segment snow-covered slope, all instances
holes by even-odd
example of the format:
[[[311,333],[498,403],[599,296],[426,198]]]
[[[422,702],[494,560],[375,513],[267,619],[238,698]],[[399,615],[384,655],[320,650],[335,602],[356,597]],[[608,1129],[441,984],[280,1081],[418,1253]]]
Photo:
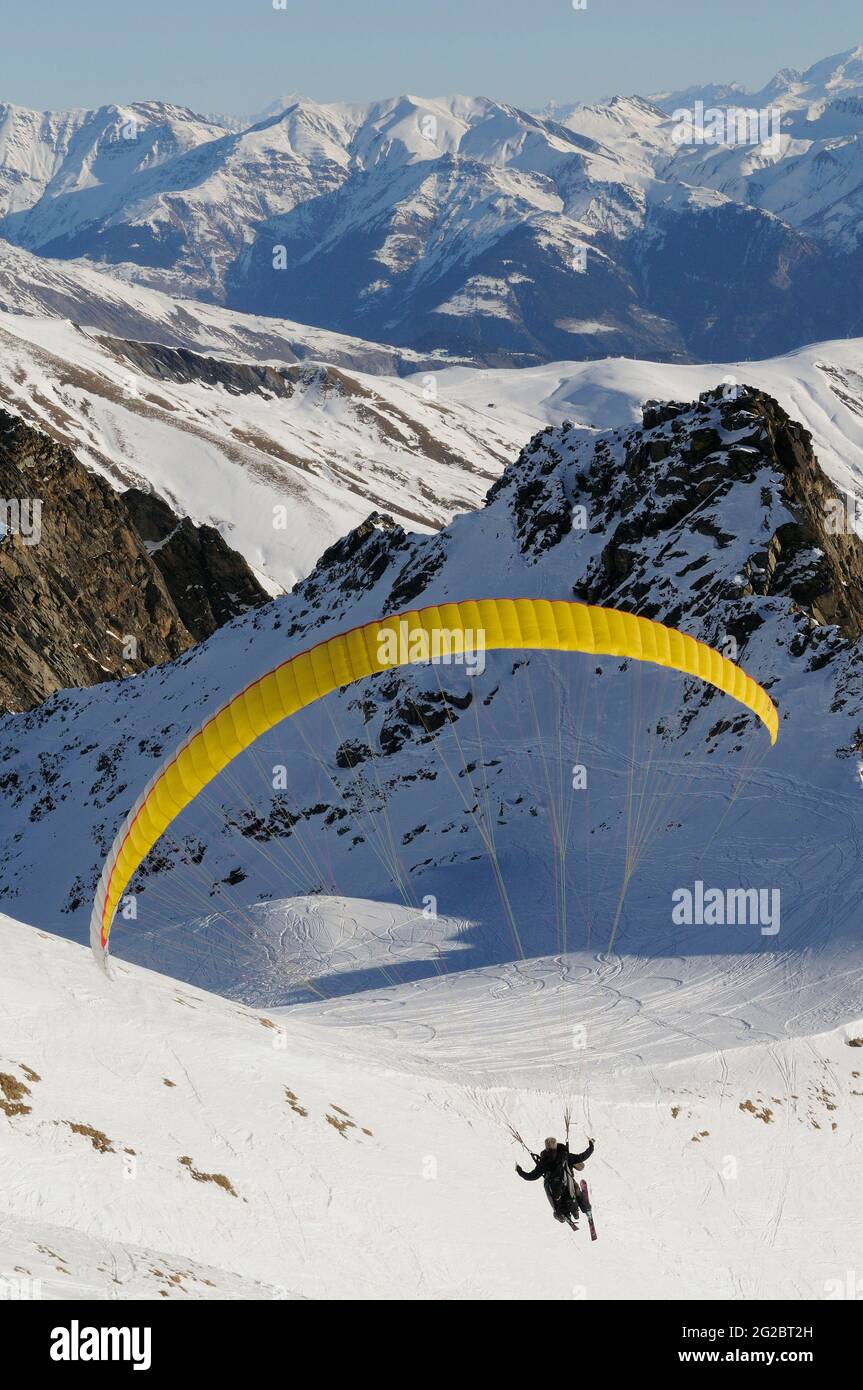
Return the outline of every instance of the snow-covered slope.
[[[4,213],[16,218],[38,209],[43,200],[51,204],[56,215],[74,193],[83,195],[73,202],[83,219],[98,219],[110,202],[112,189],[224,134],[222,128],[184,108],[160,102],[138,102],[125,106],[110,105],[94,110],[77,109],[65,112],[38,112],[10,104],[0,104],[0,192]],[[52,222],[52,232],[75,226],[77,218],[59,215],[59,222]]]
[[[728,1056],[710,1052],[668,1063],[621,1066],[610,1027],[611,1053],[573,1055],[551,1090],[533,1069],[537,1024],[531,993],[504,975],[476,990],[469,977],[438,982],[434,1022],[459,1038],[443,1061],[408,984],[356,999],[348,1012],[318,1004],[267,1015],[126,965],[107,983],[83,948],[0,916],[5,997],[0,1039],[0,1262],[7,1289],[48,1299],[430,1299],[823,1298],[844,1295],[862,1235],[853,1177],[863,1114],[858,1024],[804,1039],[753,1040]],[[588,1171],[600,1237],[596,1245],[552,1223],[541,1188],[518,1181],[506,1123],[513,1123],[532,1146],[561,1126],[562,1097],[573,1100],[573,1142],[598,1139]],[[320,902],[316,941],[326,955],[325,925],[350,921],[386,951],[383,914],[371,904]],[[519,1081],[495,1088],[475,1079],[476,1057],[505,1053]],[[672,994],[681,1032],[702,1005],[683,983]],[[534,976],[558,996],[564,985],[546,972]],[[609,990],[603,1006],[608,1024],[620,1007]],[[649,1004],[639,1030],[649,1040]]]
[[[489,485],[535,429],[569,419],[585,429],[607,429],[636,423],[645,399],[688,399],[718,383],[750,382],[768,392],[812,433],[820,463],[843,490],[863,494],[863,339],[828,341],[775,359],[687,366],[612,357],[590,362],[563,361],[532,369],[480,368],[400,356],[387,347],[213,308],[122,285],[84,266],[62,267],[0,245],[0,267],[10,265],[10,281],[29,294],[12,313],[0,311],[0,400],[75,450],[80,458],[119,486],[148,486],[197,522],[217,525],[275,592],[307,574],[325,547],[377,509],[412,527],[434,528],[480,503]],[[50,271],[51,285],[68,278],[84,318],[73,324],[44,314],[70,306],[33,290]],[[273,506],[287,506],[287,526],[273,529]],[[254,373],[254,363],[275,367],[279,376]],[[298,366],[291,344],[304,354]]]
[[[570,419],[580,427],[603,430],[627,427],[640,421],[645,399],[688,400],[720,383],[730,395],[741,382],[751,383],[774,397],[788,413],[811,432],[820,463],[842,490],[863,495],[863,338],[823,342],[777,358],[685,366],[612,357],[590,362],[558,362],[518,371],[510,370],[448,368],[437,373],[439,400],[489,410],[490,418],[518,429],[526,417],[536,428]]]
[[[432,530],[476,505],[530,432],[532,418],[515,411],[499,424],[485,402],[478,408],[438,398],[435,378],[424,373],[409,381],[311,362],[265,370],[252,363],[217,357],[101,336],[64,321],[0,312],[0,402],[72,448],[80,460],[122,488],[137,486],[158,491],[180,515],[217,527],[275,593],[307,574],[325,548],[376,511],[387,512],[406,526]]]
[[[251,361],[287,363],[303,360],[321,360],[374,373],[402,373],[440,365],[447,360],[445,353],[422,354],[319,329],[287,320],[236,313],[198,301],[175,297],[128,283],[80,260],[72,263],[36,256],[0,240],[0,311],[34,317],[64,318],[105,333]]]

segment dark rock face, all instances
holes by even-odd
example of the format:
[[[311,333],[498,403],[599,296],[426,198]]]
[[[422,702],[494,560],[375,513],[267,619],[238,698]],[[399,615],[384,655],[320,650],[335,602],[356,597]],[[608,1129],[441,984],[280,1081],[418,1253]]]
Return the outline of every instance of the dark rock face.
[[[623,438],[623,471],[606,435],[596,442],[591,468],[580,475],[581,497],[591,519],[591,528],[609,536],[598,563],[594,563],[578,587],[578,597],[654,616],[664,579],[656,574],[655,555],[674,560],[675,536],[686,530],[721,548],[733,539],[722,516],[723,502],[738,484],[754,485],[766,468],[778,482],[776,499],[792,518],[772,527],[767,521],[775,483],[762,487],[766,531],[732,586],[718,592],[709,574],[709,552],[687,564],[690,572],[703,567],[702,577],[690,580],[698,611],[709,612],[719,599],[732,600],[751,595],[791,597],[814,624],[835,626],[851,641],[863,634],[863,543],[851,529],[834,527],[845,502],[822,470],[813,450],[811,435],[764,392],[741,386],[729,394],[720,389],[704,393],[694,407],[648,402],[644,409],[644,426]]]
[[[287,399],[293,394],[296,371],[253,363],[247,364],[230,362],[184,349],[159,344],[120,339],[103,335],[102,341],[120,356],[154,379],[184,384],[199,382],[211,386],[220,386],[234,395],[267,394]]]
[[[83,467],[72,452],[8,413],[0,411],[0,523],[0,710],[15,711],[33,707],[59,688],[87,686],[130,675],[174,658],[236,613],[267,599],[242,559],[229,549],[218,534],[179,520],[162,504],[131,506],[104,481]],[[150,553],[133,514],[155,518],[163,506],[160,524],[175,533],[160,564]]]
[[[376,403],[375,394],[334,365],[297,362],[277,367],[253,362],[231,361],[187,349],[156,343],[124,339],[102,334],[99,340],[120,358],[130,363],[140,372],[155,380],[185,385],[196,383],[209,387],[219,387],[236,396],[251,395],[289,399],[300,389],[314,388],[323,399],[339,396]]]
[[[567,501],[561,467],[562,455],[552,442],[555,432],[550,427],[532,438],[523,455],[530,457],[531,465],[522,476],[516,478],[510,500],[515,530],[522,552],[529,563],[535,563],[550,546],[559,544],[572,529],[572,513]],[[486,504],[493,502],[496,497],[511,487],[509,469],[487,493]],[[566,426],[561,433],[566,437]]]
[[[196,641],[203,640],[220,626],[242,613],[269,601],[267,593],[258,582],[243,557],[229,546],[214,527],[196,525],[187,517],[179,520],[163,499],[136,489],[128,489],[121,497],[138,533],[147,544],[151,559],[159,570],[184,625]]]
[[[309,576],[298,584],[294,591],[304,605],[290,626],[289,635],[305,628],[314,628],[336,613],[350,614],[360,595],[371,590],[402,554],[412,550],[411,543],[402,528],[389,515],[373,512],[364,522],[326,550]]]

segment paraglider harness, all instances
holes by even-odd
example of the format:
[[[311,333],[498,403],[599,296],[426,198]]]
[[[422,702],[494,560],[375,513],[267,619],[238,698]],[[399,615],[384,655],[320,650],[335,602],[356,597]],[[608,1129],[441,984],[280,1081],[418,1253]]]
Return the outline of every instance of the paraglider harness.
[[[544,1175],[542,1183],[554,1212],[567,1216],[575,1209],[576,1215],[579,1209],[578,1189],[571,1164],[572,1158],[567,1145],[558,1145],[554,1153],[554,1163]],[[539,1155],[532,1155],[537,1163],[541,1161]]]
[[[564,1113],[566,1136],[564,1143],[558,1145],[554,1151],[546,1149],[541,1155],[530,1150],[514,1126],[508,1126],[513,1139],[522,1146],[534,1161],[535,1167],[533,1174],[521,1174],[529,1180],[536,1179],[542,1174],[544,1189],[555,1215],[561,1218],[570,1218],[587,1209],[580,1188],[573,1171],[573,1163],[588,1157],[593,1150],[593,1142],[584,1155],[573,1155],[569,1149],[569,1135],[571,1119],[570,1110],[568,1105]]]

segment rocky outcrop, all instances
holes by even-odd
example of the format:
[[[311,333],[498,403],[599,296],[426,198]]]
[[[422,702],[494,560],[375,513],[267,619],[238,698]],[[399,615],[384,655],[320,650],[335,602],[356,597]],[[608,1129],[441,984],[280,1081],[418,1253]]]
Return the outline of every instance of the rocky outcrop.
[[[297,585],[295,591],[301,606],[289,629],[289,636],[304,629],[311,629],[327,621],[335,614],[341,612],[349,614],[359,594],[370,591],[403,555],[412,553],[412,545],[404,530],[387,514],[373,512],[363,523],[324,551],[311,574]]]
[[[160,344],[119,339],[103,335],[101,341],[137,369],[154,379],[182,384],[197,382],[209,386],[220,386],[234,395],[267,394],[280,398],[288,398],[293,394],[296,369],[280,368],[254,363],[241,363],[224,360],[185,349]]]
[[[0,413],[0,711],[16,711],[33,707],[59,688],[85,686],[130,675],[174,658],[231,616],[266,598],[245,564],[209,527],[199,529],[172,516],[171,530],[176,536],[171,545],[151,554],[134,518],[145,512],[143,502],[130,505],[102,479],[84,468],[71,451],[4,411]]]
[[[496,483],[489,498],[506,493],[526,558],[534,564],[545,551],[572,536],[574,515],[582,514],[587,535],[605,538],[573,588],[577,597],[677,623],[753,596],[790,598],[814,626],[834,626],[851,641],[863,634],[863,542],[846,522],[846,499],[824,473],[813,450],[811,435],[763,391],[744,386],[705,391],[694,404],[646,402],[641,428],[603,433],[590,446],[566,430],[539,433],[512,468]],[[737,574],[718,574],[714,558],[744,535],[733,523],[734,506],[741,507],[743,498],[750,498],[762,517]],[[567,468],[561,462],[574,446],[578,452]],[[752,512],[746,514],[747,531],[752,527]],[[684,589],[691,600],[680,606]]]
[[[180,520],[162,498],[138,489],[129,489],[121,496],[138,533],[145,542],[151,558],[160,572],[184,625],[196,640],[203,640],[220,626],[248,610],[269,601],[268,595],[255,578],[244,558],[227,544],[219,531],[207,525],[197,526],[187,517]]]
[[[768,667],[779,648],[809,673],[830,666],[837,683],[831,711],[853,706],[858,694],[863,628],[863,543],[854,526],[855,499],[844,496],[820,467],[809,433],[764,392],[744,385],[717,387],[689,403],[647,401],[641,426],[595,433],[569,425],[540,432],[490,490],[489,506],[505,505],[523,559],[530,568],[568,568],[570,593],[579,600],[634,612],[692,633],[740,663],[755,662],[766,688],[776,695]],[[712,700],[709,690],[687,696],[691,710]],[[863,735],[854,735],[853,747],[863,746]]]
[[[336,366],[317,363],[297,363],[276,367],[255,362],[235,361],[161,343],[139,341],[100,335],[100,342],[118,357],[128,362],[139,372],[155,380],[181,385],[200,384],[211,388],[218,387],[235,396],[259,395],[265,398],[289,399],[298,391],[316,390],[320,399],[338,396],[379,403],[376,394]]]

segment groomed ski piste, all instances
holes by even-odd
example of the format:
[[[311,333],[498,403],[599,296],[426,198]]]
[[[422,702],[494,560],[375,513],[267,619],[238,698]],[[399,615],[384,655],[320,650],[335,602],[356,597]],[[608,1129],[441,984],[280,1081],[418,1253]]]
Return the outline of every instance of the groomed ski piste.
[[[0,921],[5,990],[0,1045],[0,1266],[15,1296],[67,1299],[798,1299],[848,1298],[859,1264],[861,1217],[857,1186],[863,1097],[863,1021],[801,1037],[782,1026],[782,1001],[774,988],[770,1029],[764,999],[739,1006],[739,1047],[710,1049],[699,1042],[708,996],[733,985],[734,961],[616,963],[582,957],[588,1060],[571,1059],[565,1085],[574,1080],[573,1140],[595,1136],[598,1149],[586,1168],[600,1239],[592,1245],[585,1220],[576,1234],[552,1220],[541,1186],[520,1183],[513,1164],[524,1157],[506,1131],[512,1122],[532,1147],[563,1127],[560,1093],[547,1064],[567,1044],[561,1036],[543,1046],[543,1023],[558,1015],[567,974],[551,959],[409,984],[269,1012],[243,1006],[118,960],[112,983],[101,976],[85,948],[4,917]],[[269,906],[322,957],[354,947],[367,963],[391,964],[416,925],[405,911],[360,901],[316,899]],[[659,1061],[654,1040],[662,1029],[670,1037]]]

